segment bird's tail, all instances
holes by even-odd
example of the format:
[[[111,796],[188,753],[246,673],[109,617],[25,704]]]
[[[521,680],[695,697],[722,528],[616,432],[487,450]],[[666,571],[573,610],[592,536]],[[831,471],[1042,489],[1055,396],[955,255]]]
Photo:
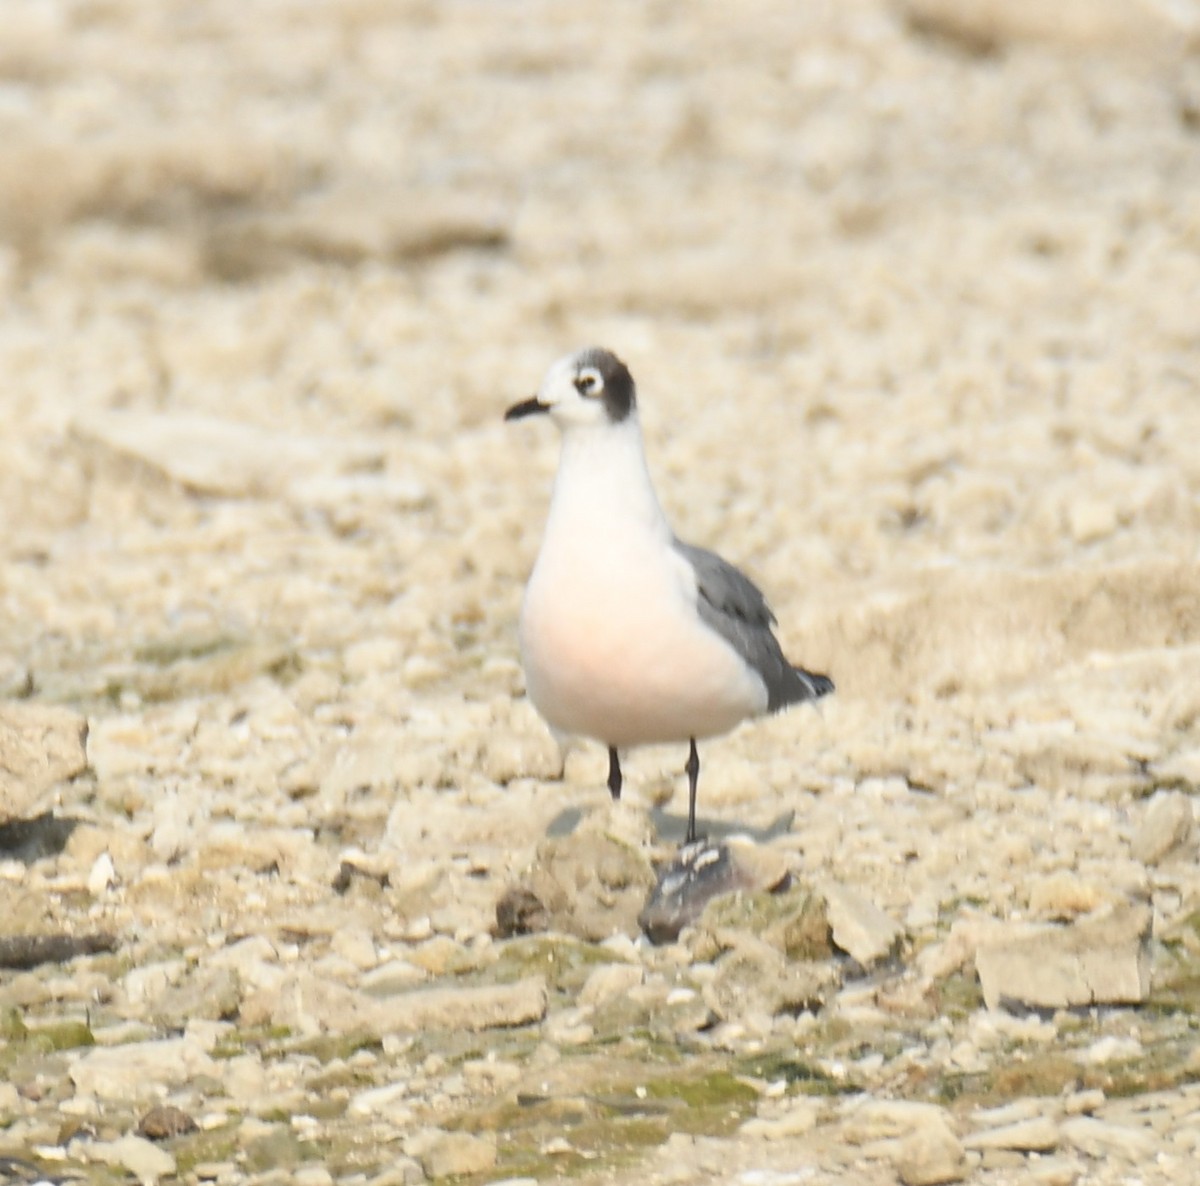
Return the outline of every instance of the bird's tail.
[[[798,667],[791,667],[791,673],[793,678],[790,682],[788,704],[818,699],[833,692],[835,688],[833,681],[826,675],[814,673]]]

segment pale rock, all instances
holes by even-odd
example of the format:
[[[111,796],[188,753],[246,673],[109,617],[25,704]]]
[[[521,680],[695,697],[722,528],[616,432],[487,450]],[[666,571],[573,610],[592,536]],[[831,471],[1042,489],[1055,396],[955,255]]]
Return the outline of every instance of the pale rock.
[[[221,1079],[224,1089],[232,1101],[243,1106],[256,1102],[265,1096],[268,1090],[268,1079],[267,1072],[257,1054],[245,1053],[224,1061],[222,1065]]]
[[[149,846],[157,860],[167,863],[174,861],[195,842],[195,823],[191,806],[181,794],[162,795],[155,801],[153,812],[154,826],[149,838]]]
[[[90,894],[94,897],[99,897],[117,885],[118,881],[116,870],[111,857],[108,852],[103,852],[97,857],[90,870],[87,879],[87,887]]]
[[[1055,1149],[1060,1141],[1059,1127],[1052,1118],[1040,1116],[973,1133],[963,1139],[963,1145],[969,1149],[1004,1149],[1025,1152],[1045,1152]]]
[[[855,889],[835,881],[822,886],[832,941],[837,947],[846,952],[862,967],[867,968],[885,958],[894,951],[902,936],[902,929],[891,918]]]
[[[127,1171],[144,1184],[151,1184],[176,1173],[176,1160],[169,1152],[143,1137],[129,1134],[109,1142],[73,1142],[71,1149],[91,1161],[98,1162]]]
[[[33,675],[28,667],[10,655],[0,655],[0,700],[19,700],[33,691],[34,687]],[[4,266],[0,261],[0,269]]]
[[[370,675],[397,670],[406,656],[406,647],[399,639],[387,636],[366,638],[347,647],[343,654],[343,665],[346,675],[353,679],[360,679]]]
[[[422,943],[433,936],[433,925],[428,915],[420,915],[406,922],[400,933],[400,937],[407,943],[413,944]]]
[[[158,997],[170,987],[179,983],[187,972],[187,962],[181,959],[174,959],[133,968],[128,971],[120,982],[126,998],[132,1004],[140,1004]]]
[[[378,962],[377,952],[373,937],[367,928],[360,926],[348,926],[335,931],[331,938],[331,950],[361,972],[375,968]]]
[[[1083,1175],[1084,1167],[1080,1162],[1060,1157],[1042,1158],[1035,1164],[1023,1168],[1028,1175],[1028,1180],[1038,1186],[1073,1186]]]
[[[968,1021],[969,1038],[982,1050],[1002,1050],[1010,1048],[1015,1044],[1024,1046],[1036,1043],[1047,1044],[1057,1039],[1059,1034],[1058,1027],[1052,1018],[1044,1018],[1034,1014],[1015,1016],[1002,1012],[975,1011]],[[1020,1101],[1009,1107],[1018,1108],[1029,1104],[1029,1110],[1019,1118],[1025,1118],[1038,1113],[1039,1105],[1037,1099]]]
[[[863,1103],[853,1103],[846,1108],[843,1134],[849,1143],[862,1146],[874,1156],[887,1157],[893,1164],[901,1181],[907,1186],[932,1186],[961,1180],[966,1172],[965,1154],[946,1110],[938,1106],[911,1101],[869,1100]]]
[[[482,768],[487,777],[502,787],[519,778],[527,778],[550,782],[562,776],[562,764],[559,750],[542,731],[535,733],[514,732],[510,729],[498,729],[486,735],[482,755]]]
[[[388,1157],[389,1168],[367,1180],[366,1186],[419,1186],[426,1181],[425,1173],[419,1161],[411,1156],[392,1153]]]
[[[810,1099],[788,1100],[786,1105],[773,1107],[743,1123],[739,1131],[744,1135],[770,1141],[783,1140],[803,1135],[816,1128],[821,1114],[821,1107],[818,1101]]]
[[[463,946],[447,935],[431,935],[410,951],[409,956],[411,963],[432,976],[439,977],[449,974],[464,958]],[[414,935],[426,929],[431,929],[432,925],[428,917],[422,917],[418,930],[408,932]]]
[[[223,1182],[237,1179],[238,1167],[233,1161],[202,1161],[196,1163],[193,1171],[197,1179],[201,1182]]]
[[[0,822],[23,817],[33,809],[45,791],[82,773],[88,766],[87,744],[88,722],[84,716],[73,710],[53,705],[19,701],[0,703]]]
[[[286,492],[301,472],[310,480],[317,474],[379,467],[384,459],[383,445],[376,441],[325,435],[304,436],[199,414],[108,410],[78,416],[72,426],[75,437],[89,447],[142,465],[195,493],[228,497],[256,497]]]
[[[1081,1054],[1080,1061],[1092,1065],[1102,1065],[1112,1062],[1122,1062],[1142,1058],[1145,1052],[1141,1042],[1131,1036],[1106,1035],[1088,1046]]]
[[[522,1068],[515,1063],[489,1056],[485,1058],[470,1060],[463,1064],[462,1070],[465,1082],[472,1090],[492,1092],[505,1091],[515,1086],[520,1080],[523,1074]]]
[[[1074,1092],[1066,1096],[1063,1102],[1064,1111],[1068,1116],[1089,1114],[1093,1113],[1103,1106],[1106,1101],[1105,1093],[1099,1089],[1089,1089],[1081,1091]]]
[[[578,1003],[582,1006],[598,1007],[625,996],[630,990],[640,985],[644,978],[644,971],[640,966],[632,964],[614,963],[595,968],[589,975],[578,995]]]
[[[1195,820],[1191,797],[1179,791],[1157,792],[1148,802],[1131,845],[1131,852],[1134,858],[1146,864],[1156,864],[1186,846],[1194,834]]]
[[[752,1020],[815,1009],[825,1002],[836,983],[837,972],[827,963],[788,960],[770,945],[749,935],[729,936],[737,941],[737,946],[720,957],[713,980],[702,984],[701,995],[704,1004],[718,1019],[746,1024]]]
[[[334,1179],[329,1170],[322,1166],[304,1166],[291,1171],[290,1178],[294,1186],[332,1186]]]
[[[426,1174],[421,1164],[416,1158],[390,1149],[386,1163],[388,1168],[366,1180],[366,1186],[422,1186],[427,1180]]]
[[[405,266],[456,250],[481,251],[502,247],[510,234],[492,200],[467,192],[417,194],[403,203],[378,203],[374,177],[339,172],[339,176],[328,185],[288,203],[286,209],[267,212],[251,208],[215,229],[210,247],[225,274],[245,279],[299,263],[334,260],[353,267],[371,260],[388,260]],[[355,383],[356,399],[370,397]]]
[[[1119,520],[1116,510],[1109,502],[1092,497],[1080,497],[1073,501],[1067,509],[1067,514],[1069,529],[1076,543],[1086,545],[1111,536],[1117,529]]]
[[[404,959],[392,959],[363,973],[358,982],[358,988],[378,996],[394,994],[414,987],[429,980],[429,974],[427,970]]]
[[[1029,893],[1029,909],[1032,914],[1041,919],[1069,920],[1092,912],[1107,902],[1112,902],[1112,894],[1094,883],[1070,873],[1058,873],[1035,880]]]
[[[108,1047],[94,1047],[79,1056],[70,1066],[69,1074],[77,1092],[94,1095],[99,1099],[127,1101],[162,1097],[172,1087],[203,1075],[218,1075],[220,1069],[197,1042],[186,1037],[166,1039]]]
[[[395,728],[377,733],[356,733],[352,740],[333,749],[324,763],[319,788],[320,799],[327,809],[338,808],[355,792],[370,791],[381,794],[394,791],[398,786],[410,789],[422,784],[436,785],[442,762],[428,750],[405,744],[403,733]],[[414,761],[419,761],[419,768],[410,770]]]
[[[990,941],[994,941],[1005,934],[1005,924],[995,919],[977,916],[958,919],[952,924],[947,938],[941,942],[932,943],[917,954],[916,965],[922,976],[934,980],[941,980],[961,970],[973,960],[978,949]]]
[[[354,1117],[363,1117],[376,1115],[392,1119],[398,1116],[404,1119],[411,1119],[412,1110],[407,1101],[413,1089],[409,1081],[400,1081],[379,1086],[362,1091],[352,1097],[347,1107],[347,1115]]]
[[[650,857],[653,835],[648,816],[631,802],[623,800],[590,814],[567,836],[548,836],[539,842],[534,858],[518,884],[544,907],[550,929],[598,943],[617,933],[633,936],[640,932],[639,915],[657,879]]]
[[[1180,749],[1160,762],[1155,763],[1154,770],[1155,776],[1165,782],[1176,782],[1195,786],[1200,784],[1200,745]]]
[[[60,1102],[57,1107],[65,1115],[84,1117],[97,1117],[100,1112],[99,1102],[92,1096],[78,1093],[73,1096]],[[0,1089],[0,1113],[4,1111],[3,1102],[4,1090]]]
[[[1097,1158],[1120,1157],[1131,1163],[1142,1163],[1154,1157],[1158,1150],[1159,1142],[1153,1133],[1145,1129],[1111,1123],[1088,1116],[1076,1116],[1064,1120],[1060,1126],[1063,1139],[1084,1154]]]
[[[21,1097],[16,1085],[8,1082],[0,1082],[0,1117],[11,1117],[20,1109]]]
[[[557,1046],[580,1046],[590,1042],[594,1035],[594,1028],[586,1019],[587,1010],[576,1008],[567,1008],[550,1014],[543,1023],[542,1032],[545,1039]]]
[[[373,473],[305,476],[291,482],[287,489],[288,500],[300,509],[320,511],[329,516],[338,529],[345,532],[358,530],[381,513],[416,510],[426,504],[430,497],[429,486],[415,478]]]
[[[902,1137],[918,1129],[943,1126],[953,1131],[949,1113],[938,1105],[913,1101],[868,1099],[851,1101],[844,1109],[844,1134],[851,1143],[863,1145],[883,1139]]]
[[[1148,944],[1152,915],[1148,907],[1139,904],[1123,906],[1105,915],[1062,926],[1032,926],[1009,924],[976,952],[976,963],[987,1008],[999,1009],[1009,1000],[1033,1008],[1066,1008],[1098,1004],[1137,1003],[1146,999],[1150,988],[1150,956]]]
[[[328,857],[316,849],[312,836],[307,830],[277,827],[249,827],[237,821],[222,821],[208,826],[196,853],[197,868],[206,871],[278,870],[282,872],[323,876]]]
[[[381,1034],[439,1029],[473,1031],[518,1026],[542,1020],[548,1000],[545,980],[540,975],[509,984],[459,986],[447,985],[399,993],[391,997],[376,998],[340,984],[324,981],[304,971],[291,974],[280,990],[272,1017],[274,1023],[294,1026],[307,1034],[362,1028]]]
[[[191,1034],[198,1022],[218,1023],[222,1020],[238,1015],[242,999],[242,988],[240,978],[232,968],[202,962],[193,969],[177,984],[170,986],[152,1002],[149,1012],[159,1023],[171,1028],[186,1026]]]
[[[963,1146],[951,1127],[944,1120],[925,1124],[901,1138],[892,1159],[902,1186],[937,1186],[962,1180],[967,1174],[967,1162]]]
[[[280,953],[272,942],[263,935],[251,935],[213,953],[207,961],[212,968],[227,968],[237,973],[242,984],[248,988],[272,991],[277,991],[288,975],[287,969],[280,966]]]
[[[601,942],[599,946],[609,953],[613,958],[624,963],[638,963],[640,955],[637,943],[627,935],[618,933],[610,936]]]
[[[996,1129],[1010,1126],[1019,1122],[1042,1117],[1054,1111],[1056,1107],[1056,1100],[1038,1097],[1025,1097],[991,1108],[975,1110],[970,1117],[972,1124],[978,1129]]]
[[[146,846],[138,836],[124,829],[104,827],[80,823],[72,829],[62,854],[77,866],[91,868],[106,852],[115,866],[120,865],[140,867],[148,861]]]
[[[794,855],[772,843],[760,843],[746,836],[732,835],[726,842],[742,888],[750,892],[764,891],[775,892],[786,888],[793,873]]]
[[[433,1128],[418,1131],[404,1141],[404,1152],[419,1161],[428,1176],[435,1179],[447,1176],[485,1173],[494,1167],[497,1157],[496,1139],[491,1136],[478,1136],[463,1132],[452,1132]]]
[[[191,1017],[186,1020],[184,1033],[187,1038],[196,1042],[203,1049],[210,1054],[220,1045],[227,1040],[235,1033],[236,1027],[233,1022],[205,1017]]]

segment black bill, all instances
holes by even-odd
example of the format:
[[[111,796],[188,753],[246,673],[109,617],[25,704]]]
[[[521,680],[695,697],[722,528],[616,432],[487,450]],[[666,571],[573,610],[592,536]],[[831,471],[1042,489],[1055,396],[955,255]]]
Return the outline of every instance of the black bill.
[[[535,396],[509,407],[504,416],[506,422],[549,411],[549,405],[543,403]]]

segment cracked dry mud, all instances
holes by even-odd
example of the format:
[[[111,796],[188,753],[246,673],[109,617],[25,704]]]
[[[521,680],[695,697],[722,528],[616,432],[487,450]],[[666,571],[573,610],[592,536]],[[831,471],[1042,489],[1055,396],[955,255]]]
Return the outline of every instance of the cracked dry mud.
[[[1179,1183],[1200,1158],[1200,886],[1195,819],[1200,770],[1200,12],[1193,3],[938,1],[686,8],[660,4],[272,3],[50,0],[6,6],[0,46],[0,907],[10,968],[0,973],[0,1180],[408,1184],[428,1179],[682,1183]],[[676,529],[747,567],[769,593],[788,653],[837,679],[837,696],[706,745],[699,809],[711,831],[735,825],[762,838],[739,850],[766,889],[719,901],[676,942],[653,947],[636,933],[651,861],[669,855],[684,805],[680,752],[651,750],[628,761],[627,802],[609,806],[599,746],[559,755],[523,698],[514,627],[557,456],[552,432],[506,430],[499,417],[561,353],[588,341],[613,347],[639,377],[650,462]],[[537,933],[498,938],[496,904],[523,885],[543,908],[513,912]]]

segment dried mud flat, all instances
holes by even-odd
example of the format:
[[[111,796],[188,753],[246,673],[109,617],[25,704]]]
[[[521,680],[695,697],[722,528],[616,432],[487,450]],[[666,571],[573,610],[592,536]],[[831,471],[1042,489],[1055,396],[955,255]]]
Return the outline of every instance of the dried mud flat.
[[[146,5],[127,0],[9,4],[0,41],[0,844],[0,952],[13,967],[0,974],[0,1180],[412,1183],[427,1179],[688,1183],[1164,1183],[1190,1180],[1200,1152],[1200,890],[1194,805],[1200,776],[1200,13],[1192,4],[990,2],[804,5],[310,3]],[[740,850],[764,888],[790,872],[791,889],[721,901],[677,942],[651,947],[633,921],[682,810],[681,752],[648,752],[629,762],[630,802],[609,808],[597,746],[560,758],[522,696],[514,624],[556,460],[552,433],[499,423],[555,356],[588,341],[616,348],[639,376],[650,458],[677,530],[745,565],[770,593],[789,652],[837,679],[838,696],[706,746],[700,808],[710,828],[763,829],[794,811],[792,827]],[[523,885],[549,931],[501,938],[496,905]]]

